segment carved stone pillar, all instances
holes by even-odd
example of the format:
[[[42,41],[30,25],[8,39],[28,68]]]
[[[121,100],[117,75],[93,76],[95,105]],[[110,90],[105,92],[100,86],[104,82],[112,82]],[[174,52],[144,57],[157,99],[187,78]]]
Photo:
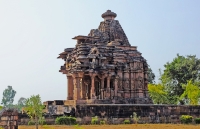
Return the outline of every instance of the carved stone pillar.
[[[104,94],[103,91],[104,93],[104,78],[101,78],[101,99],[104,99],[104,95],[103,97]]]
[[[77,96],[77,87],[79,86],[77,86],[79,82],[77,79],[77,75],[76,74],[72,74],[73,80],[73,88],[74,86],[73,91],[73,100],[77,100],[78,99]]]
[[[103,76],[98,76],[101,80],[101,89],[100,87],[101,91],[101,95],[100,93],[101,97],[101,99],[104,99],[105,95],[104,97],[105,93],[104,95],[104,84],[105,86],[104,81],[106,77],[106,75],[101,75]]]
[[[77,84],[77,100],[80,100],[81,96],[81,91],[80,82],[80,78],[78,77],[76,78]]]
[[[118,83],[119,79],[118,81],[119,77],[116,77],[115,80],[114,85],[115,89],[114,87],[115,91],[113,92],[115,92],[115,96],[119,96],[117,95],[118,93]]]
[[[111,94],[110,89],[110,81],[111,77],[109,75],[107,78],[107,95],[105,95],[109,98],[111,96],[110,92]]]
[[[83,89],[83,78],[84,74],[85,73],[81,72],[77,75],[79,75],[79,79],[80,89],[80,93],[79,91],[80,95],[80,99],[83,99],[83,95],[84,97],[83,92],[84,94]]]
[[[80,80],[80,99],[83,99],[83,81],[81,77]]]
[[[95,95],[96,97],[95,92],[95,81],[94,81],[96,74],[91,74],[93,73],[90,74],[91,80],[91,86],[90,97],[91,99],[95,99]]]
[[[73,79],[71,75],[67,75],[67,79],[68,89],[68,95],[67,100],[72,100],[73,98]]]
[[[107,88],[111,89],[110,88],[110,81],[111,77],[109,75],[107,78]]]
[[[73,95],[73,99],[76,100],[77,100],[77,81],[75,77],[73,80],[74,86]]]

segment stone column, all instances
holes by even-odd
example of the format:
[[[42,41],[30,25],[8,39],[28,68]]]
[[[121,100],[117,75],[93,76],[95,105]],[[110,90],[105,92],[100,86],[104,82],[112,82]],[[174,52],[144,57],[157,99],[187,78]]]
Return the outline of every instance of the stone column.
[[[86,98],[85,96],[86,101],[88,98],[88,84],[85,84],[85,89],[86,87],[85,93]]]
[[[80,82],[78,76],[79,75],[75,73],[73,74],[72,74],[74,86],[74,94],[73,99],[76,100],[80,99]]]
[[[95,95],[96,97],[95,92],[95,86],[94,82],[96,81],[94,81],[96,74],[90,73],[91,81],[91,88],[90,97],[91,99],[95,99]]]
[[[81,93],[80,95],[81,92],[80,85],[80,78],[78,76],[76,79],[77,83],[76,87],[77,85],[77,99],[78,101],[81,97]]]
[[[74,86],[73,95],[73,99],[76,100],[77,100],[77,81],[75,77],[73,80]]]
[[[111,96],[110,93],[110,80],[111,78],[108,74],[107,79],[107,95],[105,96],[110,97]]]
[[[83,95],[84,97],[83,92],[83,78],[84,74],[85,73],[81,72],[77,75],[79,75],[79,79],[80,87],[80,93],[79,91],[80,95],[80,99],[83,99]]]
[[[81,77],[80,80],[80,99],[83,99],[83,82]]]
[[[103,93],[104,89],[104,78],[101,78],[101,99],[104,99]]]
[[[110,81],[111,77],[109,75],[107,78],[107,88],[111,89],[110,88]]]
[[[118,81],[119,77],[117,76],[115,79],[114,85],[115,89],[114,93],[115,91],[115,96],[118,96],[118,91],[117,93],[118,89]]]
[[[100,96],[101,94],[101,99],[104,99],[104,84],[105,86],[104,81],[106,77],[106,75],[101,75],[103,76],[98,76],[101,80],[101,89],[100,87],[101,91],[101,93]]]
[[[68,95],[67,100],[72,100],[73,98],[73,79],[71,75],[67,75],[67,79],[68,89]]]

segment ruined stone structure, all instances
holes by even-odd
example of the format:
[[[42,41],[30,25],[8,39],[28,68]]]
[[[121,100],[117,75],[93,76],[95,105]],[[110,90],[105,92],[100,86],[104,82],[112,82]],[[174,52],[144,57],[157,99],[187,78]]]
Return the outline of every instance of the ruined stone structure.
[[[77,40],[76,46],[73,48],[67,48],[60,54],[58,58],[62,58],[66,63],[61,67],[60,72],[66,75],[68,83],[68,97],[65,105],[75,104],[73,105],[82,104],[92,104],[96,103],[101,104],[110,104],[108,103],[117,104],[129,103],[134,104],[149,104],[153,102],[149,98],[147,85],[148,85],[147,77],[147,73],[148,67],[146,60],[142,57],[141,53],[138,51],[136,46],[131,46],[126,35],[123,30],[118,20],[115,20],[116,14],[110,10],[106,10],[108,11],[102,14],[103,21],[99,25],[98,29],[92,29],[88,35],[89,36],[75,36],[73,39]]]
[[[107,122],[112,124],[121,123],[126,119],[130,119],[130,117],[135,111],[139,117],[140,115],[140,123],[180,123],[180,115],[191,115],[195,118],[200,117],[200,106],[178,105],[154,105],[148,95],[147,80],[147,68],[148,68],[146,60],[142,57],[140,52],[137,51],[137,47],[131,46],[121,26],[117,20],[115,20],[116,14],[109,10],[101,15],[105,20],[102,21],[97,29],[92,29],[88,35],[89,36],[77,36],[72,39],[78,40],[74,48],[66,48],[64,52],[60,54],[58,58],[64,59],[65,63],[59,71],[66,75],[68,83],[68,96],[67,100],[57,100],[44,102],[46,115],[69,115],[74,116],[83,124],[87,124],[91,122],[91,117],[98,116],[99,120],[105,119]]]
[[[15,109],[5,108],[1,110],[0,113],[0,126],[1,126],[5,129],[18,129],[18,111]]]

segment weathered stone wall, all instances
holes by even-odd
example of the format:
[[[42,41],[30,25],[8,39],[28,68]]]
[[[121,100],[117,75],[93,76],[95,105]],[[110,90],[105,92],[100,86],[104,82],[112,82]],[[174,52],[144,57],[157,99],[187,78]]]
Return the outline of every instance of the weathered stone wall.
[[[133,112],[136,112],[138,116],[142,117],[141,118],[139,122],[142,123],[180,123],[179,119],[181,115],[190,115],[194,117],[194,118],[199,117],[200,117],[200,105],[196,106],[176,105],[163,105],[143,104],[80,104],[82,105],[77,105],[76,108],[72,107],[73,106],[69,107],[63,105],[64,109],[62,114],[74,116],[79,119],[77,119],[77,121],[83,124],[89,124],[91,120],[91,117],[98,116],[99,120],[103,120],[104,119],[109,123],[113,123],[114,120],[114,124],[121,123],[126,119],[130,119],[130,116],[133,115]],[[61,111],[55,111],[57,110],[51,111],[53,110],[49,110],[48,113],[55,116],[59,114],[59,116]],[[53,107],[57,105],[52,105]],[[68,109],[70,110],[65,110]]]
[[[5,129],[18,129],[18,111],[14,109],[4,108],[4,109],[0,111],[0,126],[1,126]]]
[[[91,120],[91,117],[98,116],[98,118],[103,119],[107,119],[108,123],[115,121],[115,123],[120,123],[124,120],[126,119],[130,119],[130,116],[133,115],[133,112],[137,113],[137,115],[141,117],[140,122],[141,123],[180,123],[179,119],[181,115],[190,115],[194,117],[194,118],[199,117],[200,117],[200,105],[196,106],[168,105],[141,105],[126,104],[122,105],[120,104],[116,105],[112,104],[107,105],[103,104],[98,104],[96,105],[82,105],[76,106],[76,108],[75,117],[79,117],[84,119],[81,119],[81,123],[89,123],[87,122]]]
[[[19,114],[18,126],[19,125],[28,125],[28,123],[30,120],[30,119],[27,115],[23,114]],[[56,117],[59,117],[57,116],[44,116],[46,121],[46,124],[49,125],[54,125],[55,123],[55,121]]]

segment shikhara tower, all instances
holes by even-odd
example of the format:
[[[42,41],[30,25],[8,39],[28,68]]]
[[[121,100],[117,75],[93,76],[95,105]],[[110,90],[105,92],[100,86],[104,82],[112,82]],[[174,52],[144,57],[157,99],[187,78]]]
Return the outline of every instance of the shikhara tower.
[[[68,96],[66,104],[74,103],[73,104],[121,104],[127,103],[134,104],[148,104],[152,103],[152,102],[148,94],[148,85],[147,74],[148,66],[146,61],[137,50],[137,46],[131,46],[118,20],[115,20],[117,14],[110,10],[106,10],[108,11],[102,14],[103,21],[99,25],[98,29],[92,29],[88,35],[89,36],[76,36],[72,39],[78,40],[74,48],[67,48],[60,54],[58,58],[62,58],[65,62],[63,66],[61,66],[60,71],[67,76],[68,86]]]

